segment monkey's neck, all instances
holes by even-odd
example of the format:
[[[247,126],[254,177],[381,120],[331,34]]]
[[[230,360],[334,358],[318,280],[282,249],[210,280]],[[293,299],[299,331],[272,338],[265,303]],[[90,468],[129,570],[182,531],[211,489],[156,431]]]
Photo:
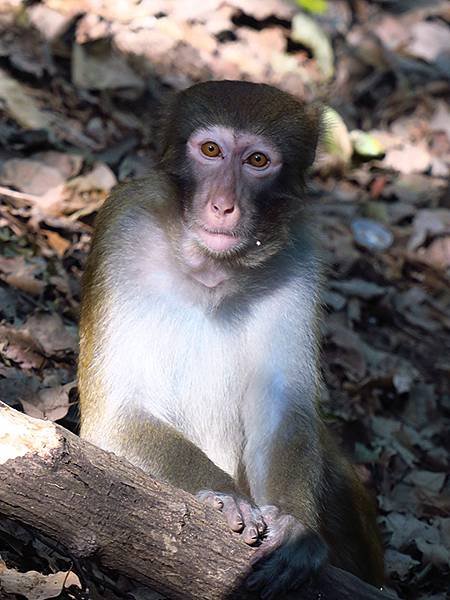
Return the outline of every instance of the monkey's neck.
[[[229,268],[220,264],[219,262],[204,255],[192,242],[186,241],[185,246],[182,251],[182,268],[186,274],[199,283],[209,288],[215,288],[226,281],[230,279],[232,274]]]
[[[209,288],[214,288],[228,280],[232,276],[229,270],[216,261],[206,256],[202,255],[201,251],[196,248],[192,248],[192,250],[185,255],[185,264],[187,268],[186,272],[196,281]]]
[[[193,279],[194,279],[205,286],[209,288],[214,288],[221,284],[229,278],[228,274],[218,269],[212,268],[207,269],[203,269],[198,271],[192,271],[191,275]]]

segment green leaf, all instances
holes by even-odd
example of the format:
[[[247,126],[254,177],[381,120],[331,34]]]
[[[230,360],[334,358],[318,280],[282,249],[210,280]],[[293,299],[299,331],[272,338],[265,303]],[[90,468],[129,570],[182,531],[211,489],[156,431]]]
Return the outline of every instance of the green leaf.
[[[328,106],[325,106],[323,114],[323,120],[325,128],[324,139],[324,147],[327,153],[339,157],[343,164],[349,163],[353,151],[348,130],[342,118],[335,110]]]
[[[328,4],[327,0],[296,0],[298,5],[303,9],[309,12],[316,14],[324,14],[328,8]]]
[[[358,130],[353,130],[350,135],[353,147],[356,154],[364,158],[375,158],[383,156],[386,151],[380,141],[371,134]]]

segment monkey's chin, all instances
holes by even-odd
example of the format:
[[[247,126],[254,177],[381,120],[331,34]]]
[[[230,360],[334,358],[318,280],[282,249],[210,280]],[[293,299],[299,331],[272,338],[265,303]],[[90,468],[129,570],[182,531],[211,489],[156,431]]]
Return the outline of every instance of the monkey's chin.
[[[199,228],[196,233],[199,240],[206,249],[214,253],[226,253],[236,248],[240,245],[241,241],[239,238],[230,234],[222,233],[213,233],[200,228]]]

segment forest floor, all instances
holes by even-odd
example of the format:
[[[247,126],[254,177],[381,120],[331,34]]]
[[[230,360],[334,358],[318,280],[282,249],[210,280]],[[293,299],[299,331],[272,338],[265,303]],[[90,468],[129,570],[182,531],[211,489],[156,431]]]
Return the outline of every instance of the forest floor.
[[[31,416],[54,420],[76,432],[78,424],[77,395],[75,378],[80,281],[98,208],[116,183],[145,175],[154,166],[156,114],[170,92],[204,79],[246,79],[274,84],[306,100],[319,99],[325,104],[329,134],[324,140],[307,195],[324,247],[328,273],[324,302],[322,366],[327,388],[322,402],[325,414],[355,462],[362,477],[375,491],[386,550],[386,569],[390,587],[400,598],[443,600],[448,592],[450,568],[450,187],[450,3],[443,1],[298,1],[297,6],[278,0],[205,0],[197,2],[162,0],[50,0],[27,2],[0,0],[0,399]],[[149,599],[153,596],[118,577],[72,560],[58,544],[19,524],[0,518],[0,588],[7,598],[45,598],[46,576],[59,574],[59,598]],[[26,589],[23,574],[31,570],[41,573],[39,597],[33,584]],[[5,589],[4,573],[15,574],[16,587]]]

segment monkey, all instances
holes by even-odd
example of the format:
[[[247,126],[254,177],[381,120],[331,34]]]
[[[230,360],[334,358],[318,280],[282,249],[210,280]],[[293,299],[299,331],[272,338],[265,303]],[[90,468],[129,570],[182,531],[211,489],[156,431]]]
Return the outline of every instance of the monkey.
[[[238,81],[212,81],[197,84],[174,95],[165,107],[158,131],[158,163],[146,178],[118,186],[100,210],[83,280],[78,377],[81,419],[80,436],[125,458],[155,477],[185,490],[223,514],[231,530],[239,533],[245,543],[257,546],[245,586],[266,600],[280,597],[314,577],[328,561],[378,586],[383,582],[383,555],[373,502],[354,469],[329,434],[320,413],[319,319],[323,269],[306,200],[306,176],[314,160],[321,129],[321,109],[268,85]]]

